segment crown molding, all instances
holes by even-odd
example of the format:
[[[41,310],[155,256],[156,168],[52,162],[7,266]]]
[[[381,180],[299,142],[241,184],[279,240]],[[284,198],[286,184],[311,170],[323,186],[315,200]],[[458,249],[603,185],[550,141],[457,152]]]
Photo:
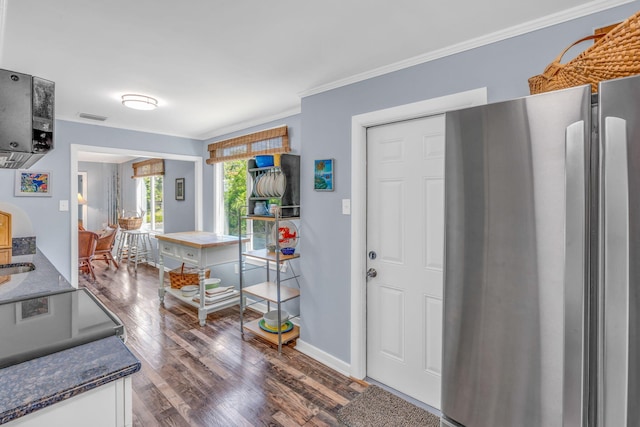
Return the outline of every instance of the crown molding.
[[[210,133],[206,133],[196,139],[205,141],[237,131],[246,130],[252,127],[262,125],[269,122],[282,119],[288,117],[301,113],[301,106],[299,102],[297,106],[292,108],[270,116],[262,116],[259,118],[234,124],[223,128],[214,129]]]
[[[363,81],[452,55],[514,37],[596,13],[635,1],[636,0],[597,0],[592,2],[549,15],[482,36],[417,56],[329,83],[298,93],[298,97],[302,98]]]

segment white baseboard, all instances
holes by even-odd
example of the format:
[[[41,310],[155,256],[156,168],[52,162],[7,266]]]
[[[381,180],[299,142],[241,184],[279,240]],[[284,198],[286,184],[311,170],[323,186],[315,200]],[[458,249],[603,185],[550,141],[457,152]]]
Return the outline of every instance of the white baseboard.
[[[307,343],[300,339],[298,339],[296,343],[295,349],[300,352],[333,369],[346,376],[350,377],[350,365],[343,361]]]
[[[296,350],[306,355],[328,367],[337,371],[343,375],[350,376],[350,365],[339,359],[309,344],[298,338],[296,342],[295,350]],[[267,304],[260,302],[251,305],[248,309],[263,313],[267,313]],[[300,318],[297,317],[290,319],[293,323],[300,327]]]
[[[251,303],[250,307],[245,307],[247,308],[254,311],[264,314],[267,312],[267,304],[263,302],[259,302],[255,303]]]

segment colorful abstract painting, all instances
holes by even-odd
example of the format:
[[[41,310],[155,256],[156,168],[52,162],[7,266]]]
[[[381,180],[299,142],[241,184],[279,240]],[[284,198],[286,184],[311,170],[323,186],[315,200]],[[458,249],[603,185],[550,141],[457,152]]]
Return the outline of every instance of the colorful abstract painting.
[[[20,170],[16,172],[16,181],[15,196],[51,196],[51,172],[36,172]]]

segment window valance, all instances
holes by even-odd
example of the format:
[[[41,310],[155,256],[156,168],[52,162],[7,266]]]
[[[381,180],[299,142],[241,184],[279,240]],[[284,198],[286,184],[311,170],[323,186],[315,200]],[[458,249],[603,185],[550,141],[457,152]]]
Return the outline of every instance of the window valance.
[[[143,161],[132,164],[133,170],[133,174],[132,178],[139,178],[149,176],[164,175],[164,159],[149,159]]]
[[[286,153],[290,151],[287,126],[283,126],[245,135],[209,144],[208,149],[210,157],[206,160],[207,164],[213,164],[230,160],[251,158],[257,155],[268,154]]]

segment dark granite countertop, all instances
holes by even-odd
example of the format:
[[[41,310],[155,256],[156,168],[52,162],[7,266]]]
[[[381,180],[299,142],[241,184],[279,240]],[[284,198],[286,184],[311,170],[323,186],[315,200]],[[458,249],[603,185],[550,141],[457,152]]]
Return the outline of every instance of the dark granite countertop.
[[[31,262],[35,264],[36,268],[30,272],[11,275],[9,281],[0,285],[0,301],[10,300],[30,295],[38,295],[72,288],[71,284],[66,280],[43,254],[37,249],[36,254],[30,255],[12,256],[12,263],[25,262]]]
[[[131,375],[140,369],[140,363],[119,338],[114,336],[49,355],[5,368],[0,371],[0,424],[5,423],[115,380]]]
[[[0,424],[6,423],[112,381],[131,375],[140,369],[140,362],[116,335],[0,369]],[[27,296],[38,296],[73,288],[42,253],[38,249],[34,255],[12,256],[12,263],[21,262],[33,262],[37,267],[31,272],[12,275],[9,281],[0,285],[0,302],[17,299]]]

